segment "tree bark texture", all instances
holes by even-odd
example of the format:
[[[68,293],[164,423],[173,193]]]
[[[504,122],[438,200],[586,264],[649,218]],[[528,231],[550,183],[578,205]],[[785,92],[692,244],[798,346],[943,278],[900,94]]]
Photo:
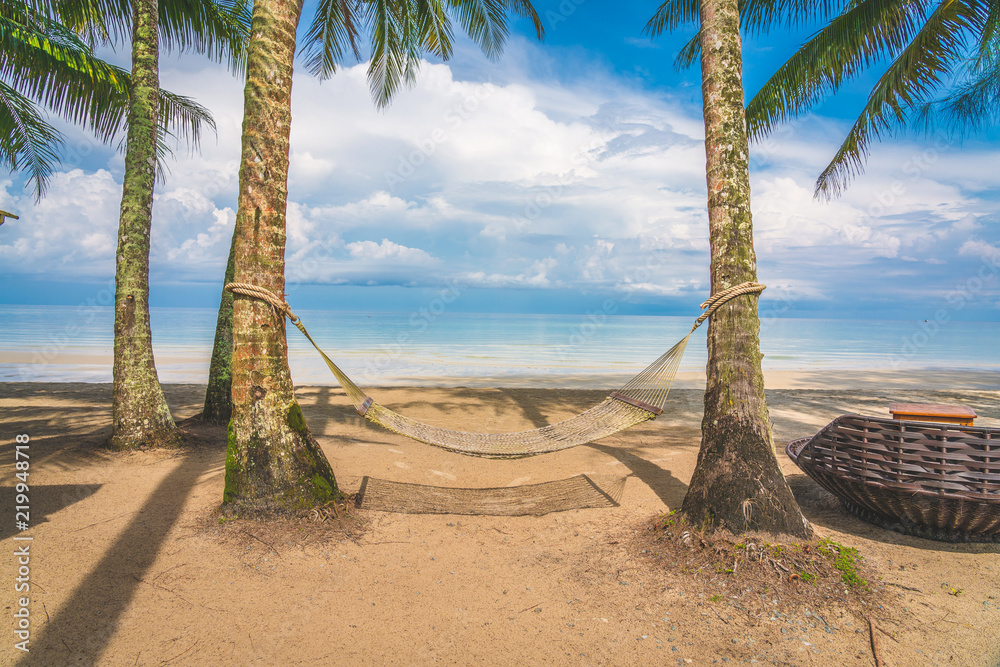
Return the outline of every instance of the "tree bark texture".
[[[226,423],[230,420],[233,408],[231,389],[232,385],[233,311],[233,294],[223,289],[219,308],[212,356],[210,365],[207,389],[202,418],[213,423]],[[235,256],[236,236],[234,232],[227,264],[223,285],[233,282],[235,273]]]
[[[233,414],[229,425],[224,504],[236,512],[292,511],[335,500],[339,494],[332,468],[307,427],[296,399],[288,365],[285,320],[265,302],[239,295],[234,299],[232,381]],[[235,281],[255,284],[280,295],[284,292],[285,221],[291,114],[290,105],[296,30],[302,9],[302,0],[257,0],[254,7],[245,98],[235,251]]]
[[[180,438],[159,383],[154,363],[149,318],[149,256],[158,126],[158,17],[157,0],[135,0],[133,5],[132,74],[133,85],[129,110],[124,179],[116,260],[116,280],[113,383],[113,431],[110,441],[111,447],[121,450],[150,446],[176,446]]]
[[[710,529],[724,528],[737,532],[752,530],[806,538],[812,529],[804,518],[777,464],[764,392],[759,336],[758,298],[754,295],[734,298],[712,316],[708,329],[707,383],[701,447],[695,471],[682,509],[692,522]],[[757,278],[750,201],[748,143],[745,124],[738,0],[702,0],[701,10],[703,98],[705,123],[712,293]]]

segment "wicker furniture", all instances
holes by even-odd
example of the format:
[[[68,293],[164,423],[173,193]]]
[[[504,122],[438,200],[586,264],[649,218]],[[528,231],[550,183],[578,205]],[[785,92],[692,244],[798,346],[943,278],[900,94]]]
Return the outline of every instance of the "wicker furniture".
[[[849,510],[867,521],[902,532],[949,541],[1000,541],[1000,428],[973,427],[850,415],[844,415],[831,422],[814,436],[793,441],[786,446],[786,453],[805,473],[844,502]]]

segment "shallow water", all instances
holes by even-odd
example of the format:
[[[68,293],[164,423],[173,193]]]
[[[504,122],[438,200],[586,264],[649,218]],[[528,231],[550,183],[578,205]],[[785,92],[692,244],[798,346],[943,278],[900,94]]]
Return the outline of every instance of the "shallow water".
[[[572,315],[369,313],[331,311],[298,311],[300,317],[321,347],[361,385],[444,384],[511,384],[547,386],[579,386],[590,379],[613,385],[649,364],[687,333],[693,320],[687,317]],[[764,370],[907,370],[911,369],[1000,370],[1000,322],[950,322],[942,324],[905,321],[831,320],[764,317],[761,334]],[[110,307],[34,306],[0,306],[0,381],[111,381],[113,312]],[[161,382],[205,382],[217,317],[213,309],[153,308],[151,312],[154,349]],[[289,327],[290,364],[297,384],[335,384],[328,370],[303,336]],[[703,328],[692,336],[680,371],[703,371],[706,357]]]

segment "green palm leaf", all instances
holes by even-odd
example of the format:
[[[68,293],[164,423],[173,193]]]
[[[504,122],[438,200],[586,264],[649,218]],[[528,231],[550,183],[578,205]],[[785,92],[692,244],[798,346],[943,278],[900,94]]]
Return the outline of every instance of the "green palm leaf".
[[[39,197],[57,159],[61,141],[59,133],[42,120],[40,104],[68,121],[88,128],[104,143],[118,142],[123,150],[131,86],[131,73],[95,57],[92,42],[109,43],[121,39],[130,24],[130,7],[127,0],[69,0],[16,2],[0,0],[0,77],[19,97],[8,96],[8,111],[0,117],[0,131],[15,139],[0,144],[0,159],[5,164],[27,169]],[[161,15],[165,14],[161,32],[169,47],[199,51],[227,63],[235,72],[244,69],[249,33],[251,0],[173,0],[160,3]],[[187,142],[192,149],[198,147],[203,123],[214,131],[216,126],[208,110],[186,97],[160,89],[160,134],[157,153],[160,160],[158,174],[167,173],[162,161],[174,140]],[[27,141],[22,133],[38,129],[38,135]]]
[[[0,163],[12,172],[26,171],[34,184],[36,199],[41,200],[54,167],[59,161],[59,151],[63,142],[61,134],[45,121],[32,102],[5,83],[0,82],[0,126],[7,131],[0,134]]]
[[[358,42],[359,26],[363,20],[359,3],[352,0],[320,0],[319,4],[301,50],[306,59],[305,66],[309,72],[325,80],[334,74],[348,48],[356,59],[360,60],[361,54]]]
[[[381,108],[386,106],[402,84],[412,83],[424,51],[446,60],[452,56],[454,35],[450,15],[454,14],[463,28],[491,59],[499,57],[508,36],[507,14],[527,18],[540,38],[545,34],[540,20],[529,0],[321,0],[301,48],[308,71],[322,78],[329,78],[349,53],[360,60],[359,36],[364,33],[370,37],[369,85],[376,105]]]
[[[838,195],[851,179],[862,170],[872,140],[905,123],[911,111],[923,103],[950,78],[954,63],[961,58],[965,45],[964,36],[983,18],[976,12],[977,6],[958,2],[942,2],[934,10],[876,83],[861,114],[832,160],[818,178],[815,195],[830,198]]]

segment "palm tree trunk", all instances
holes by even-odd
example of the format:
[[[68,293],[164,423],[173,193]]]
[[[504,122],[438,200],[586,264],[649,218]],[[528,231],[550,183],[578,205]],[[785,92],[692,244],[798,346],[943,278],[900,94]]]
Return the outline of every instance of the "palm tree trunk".
[[[713,316],[708,327],[708,375],[700,452],[689,490],[683,501],[683,511],[693,523],[709,528],[726,528],[735,532],[751,530],[805,537],[811,534],[811,527],[804,518],[777,464],[764,392],[756,296],[733,299]],[[703,99],[706,134],[707,175],[711,257],[712,293],[756,278],[756,260],[753,244],[747,137],[745,124],[738,0],[702,0],[701,9]]]
[[[233,408],[231,389],[232,385],[233,309],[233,294],[225,290],[222,290],[213,350],[210,366],[205,400],[202,418],[207,421],[218,423],[226,423],[230,420]],[[236,236],[234,232],[227,264],[223,285],[233,282],[235,273],[235,258]]]
[[[116,261],[116,282],[113,384],[113,432],[109,445],[120,450],[149,446],[173,446],[179,443],[179,435],[159,383],[154,363],[149,320],[148,295],[149,254],[158,126],[158,17],[157,0],[135,0],[132,48],[132,88],[129,108],[124,180]]]
[[[239,296],[234,299],[232,384],[233,412],[229,427],[224,504],[236,511],[291,511],[330,501],[339,495],[332,468],[306,425],[295,396],[288,366],[285,318],[261,300]],[[238,214],[236,222],[235,281],[258,285],[280,295],[284,289],[285,222],[291,114],[290,104],[296,31],[304,0],[259,0],[255,1],[245,96]]]

